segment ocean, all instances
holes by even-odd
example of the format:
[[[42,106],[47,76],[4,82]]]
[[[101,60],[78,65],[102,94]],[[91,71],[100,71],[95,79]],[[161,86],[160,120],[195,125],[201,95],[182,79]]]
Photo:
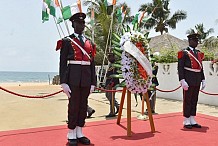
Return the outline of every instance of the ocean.
[[[33,82],[37,83],[44,82],[48,82],[52,83],[52,80],[55,75],[59,75],[58,74],[57,72],[18,72],[4,71],[0,71],[0,83],[14,83],[19,82],[17,83],[22,82],[20,83],[25,82]]]

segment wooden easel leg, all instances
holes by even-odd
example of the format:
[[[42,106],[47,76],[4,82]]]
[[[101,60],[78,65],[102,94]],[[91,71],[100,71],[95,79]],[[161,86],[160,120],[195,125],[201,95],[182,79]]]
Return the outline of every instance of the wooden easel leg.
[[[128,89],[127,92],[127,136],[131,136],[131,93]]]
[[[141,115],[144,115],[144,99],[146,98],[142,97],[142,108]]]
[[[126,93],[126,87],[123,87],[122,95],[121,98],[120,102],[120,106],[117,119],[117,124],[121,124],[120,123],[122,112],[123,107]]]
[[[152,113],[150,105],[148,93],[146,92],[147,93],[143,94],[143,98],[147,99],[146,100],[146,102],[148,113],[150,123],[151,131],[151,132],[155,132],[155,129],[153,119]]]
[[[114,97],[115,99],[114,92],[110,93],[112,94],[111,105],[112,110],[112,114],[115,114],[114,103],[115,105],[115,101]],[[114,89],[112,88],[111,88],[112,90]]]
[[[131,93],[128,89],[127,92],[127,136],[131,136],[132,135],[131,130]],[[125,96],[126,92],[126,87],[124,87],[123,90],[121,99],[120,104],[120,106],[117,119],[117,124],[120,124],[120,121],[123,107],[124,103]]]
[[[142,120],[147,120],[148,118],[146,117],[148,116],[144,114],[144,102],[145,100],[143,96],[142,98],[142,105],[141,114],[137,116],[137,119]]]

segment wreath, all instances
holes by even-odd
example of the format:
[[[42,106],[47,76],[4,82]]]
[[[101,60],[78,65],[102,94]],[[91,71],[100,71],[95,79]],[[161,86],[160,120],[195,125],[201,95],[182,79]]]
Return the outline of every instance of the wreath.
[[[149,47],[148,41],[147,37],[142,34],[138,32],[129,33],[131,32],[129,32],[124,34],[121,38],[120,45],[121,43],[121,50],[123,50],[121,58],[122,58],[121,63],[122,67],[121,68],[122,74],[126,84],[127,89],[133,93],[146,93],[148,88],[149,88],[152,83],[151,81],[152,77],[152,71],[150,62],[148,61]]]

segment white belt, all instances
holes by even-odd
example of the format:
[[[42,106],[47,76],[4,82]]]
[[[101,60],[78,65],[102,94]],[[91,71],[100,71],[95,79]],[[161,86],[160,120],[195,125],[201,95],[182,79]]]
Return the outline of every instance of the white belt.
[[[197,69],[187,68],[189,67],[184,67],[184,69],[194,72],[201,72],[201,70]]]
[[[88,61],[78,61],[72,60],[68,60],[68,64],[76,64],[85,65],[89,65],[92,64]]]

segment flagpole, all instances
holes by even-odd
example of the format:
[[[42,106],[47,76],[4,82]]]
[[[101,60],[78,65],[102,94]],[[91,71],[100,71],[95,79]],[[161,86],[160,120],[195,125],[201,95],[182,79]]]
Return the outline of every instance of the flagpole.
[[[93,16],[93,26],[92,26],[92,41],[94,42],[94,16]],[[91,10],[91,17],[92,17],[92,13],[94,13],[94,5],[93,5],[93,0],[92,0],[92,10]],[[94,14],[93,14],[94,15]],[[92,18],[91,18],[92,19]],[[92,20],[91,21],[92,21]]]
[[[94,43],[94,27],[92,27],[92,40]]]
[[[111,18],[110,31],[110,40],[109,38],[110,42],[109,52],[111,52],[111,40],[112,34],[113,22],[113,18],[115,7],[115,5],[113,5],[112,14],[111,13]]]
[[[113,18],[115,5],[113,5],[113,7],[111,17],[111,21],[108,33],[107,41],[105,49],[105,55],[108,48],[108,43],[110,39],[110,37],[112,30]],[[110,42],[110,47],[111,45],[111,40]],[[109,51],[110,53],[110,50]],[[104,59],[105,61],[105,58]]]
[[[63,36],[65,36],[64,32],[60,24],[58,24],[62,32]]]
[[[51,7],[51,3],[50,1],[49,6],[48,5],[45,1],[46,0],[43,0],[43,4],[46,4],[47,5],[48,13],[53,16],[53,19],[55,24],[60,38],[62,37],[59,29],[57,24],[57,20],[55,14],[56,16],[55,11],[55,4],[56,6],[56,7],[60,7],[59,1],[57,0],[53,1],[51,1],[55,3],[52,4],[52,7],[54,7],[54,11],[52,11],[52,15],[50,9],[49,8],[50,5]],[[64,36],[64,33],[61,26],[59,26],[62,31],[62,32]]]
[[[107,41],[105,50],[105,54],[106,54],[108,47],[108,42],[110,46],[109,49],[109,53],[111,50],[111,38],[112,34],[111,36],[112,33],[113,19],[114,12],[115,6],[114,4],[113,7],[111,17],[111,21],[109,29]],[[106,78],[106,74],[105,73],[103,81],[105,82]],[[103,65],[105,60],[105,55],[103,59]],[[108,66],[107,64],[106,71],[107,73],[108,67]],[[101,71],[101,75],[102,77],[102,73]],[[108,63],[109,65],[109,60]]]
[[[60,9],[62,17],[63,17],[62,11],[63,7],[62,1],[60,0]],[[68,33],[69,36],[70,34],[70,32],[66,21],[64,20],[65,25]]]
[[[53,16],[54,21],[59,35],[60,37],[61,38],[62,38],[59,30],[58,27],[56,20],[57,19]]]
[[[123,26],[123,22],[126,16],[126,12],[127,6],[124,12],[124,6],[123,7],[122,5],[123,9],[121,9],[121,16],[122,20],[121,18],[121,23],[119,23],[119,25],[117,29],[117,32],[120,33],[122,32]],[[124,16],[122,18],[123,12],[124,14]]]

